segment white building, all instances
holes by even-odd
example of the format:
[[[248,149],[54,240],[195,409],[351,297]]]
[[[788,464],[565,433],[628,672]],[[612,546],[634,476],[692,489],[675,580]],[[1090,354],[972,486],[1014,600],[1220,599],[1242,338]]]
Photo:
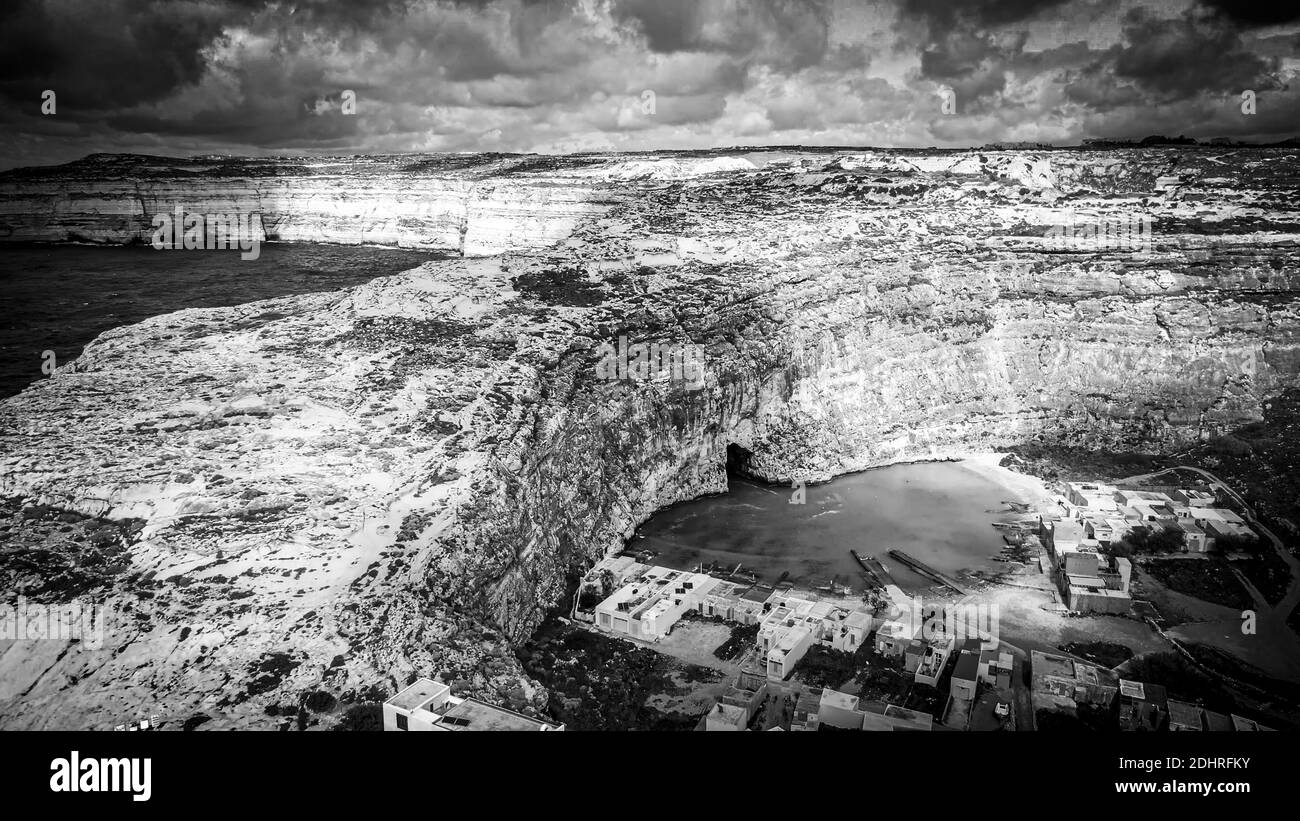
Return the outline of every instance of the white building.
[[[703,729],[707,731],[745,731],[749,720],[749,713],[746,708],[735,705],[720,703],[716,703],[704,718]]]
[[[698,574],[661,567],[650,567],[642,573],[632,578],[598,605],[595,610],[595,626],[600,629],[646,641],[656,641],[667,635],[671,628],[687,610],[698,609],[700,603],[719,584],[719,580],[706,574]]]
[[[426,678],[420,678],[385,702],[383,706],[384,731],[559,731],[564,727],[470,698],[453,697],[448,686]]]
[[[1087,508],[1089,513],[1113,512],[1117,510],[1115,495],[1117,489],[1112,485],[1089,482],[1070,482],[1066,484],[1067,494],[1067,500],[1076,507]]]
[[[877,630],[875,644],[876,651],[880,654],[887,657],[902,657],[907,647],[919,632],[919,625],[912,624],[910,619],[906,621],[893,620],[884,622]]]
[[[1236,537],[1255,540],[1258,536],[1245,522],[1241,517],[1231,510],[1223,508],[1206,508],[1196,510],[1196,516],[1193,520],[1194,524],[1205,532],[1208,544],[1207,549],[1215,547],[1214,540],[1224,537]]]
[[[1114,498],[1121,507],[1132,507],[1139,504],[1144,504],[1156,507],[1173,507],[1173,501],[1170,496],[1162,492],[1135,490],[1119,490],[1114,493]]]

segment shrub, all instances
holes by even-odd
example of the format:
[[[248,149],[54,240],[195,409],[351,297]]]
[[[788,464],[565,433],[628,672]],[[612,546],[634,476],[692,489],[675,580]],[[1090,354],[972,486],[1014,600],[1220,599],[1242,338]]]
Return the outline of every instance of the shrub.
[[[340,720],[333,729],[337,731],[383,731],[383,717],[382,704],[375,702],[353,705],[345,712]]]

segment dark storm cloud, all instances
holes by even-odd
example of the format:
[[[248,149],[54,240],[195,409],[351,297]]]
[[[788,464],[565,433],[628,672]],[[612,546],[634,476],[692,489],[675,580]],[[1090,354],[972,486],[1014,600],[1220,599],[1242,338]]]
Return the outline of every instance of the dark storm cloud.
[[[1008,45],[998,44],[990,36],[954,28],[921,54],[921,72],[924,77],[941,82],[952,88],[967,110],[980,110],[985,103],[1006,88],[1006,73],[1015,54],[1023,44],[1023,39]]]
[[[1068,0],[903,0],[900,10],[905,15],[926,20],[936,27],[949,28],[961,20],[980,27],[997,26],[1020,21],[1035,15],[1044,10],[1064,4]]]
[[[1067,0],[973,0],[957,3],[940,0],[902,0],[899,13],[903,19],[914,19],[926,23],[926,34],[921,55],[921,76],[951,88],[967,112],[978,113],[1007,104],[1002,98],[1010,74],[1028,66],[1022,61],[1025,38],[1015,25],[1045,11],[1064,5]]]
[[[698,48],[704,44],[701,30],[702,16],[702,5],[696,0],[625,0],[614,5],[614,19],[627,23],[634,23],[645,36],[651,51],[667,53]]]
[[[205,69],[201,51],[220,35],[226,22],[236,16],[240,3],[157,3],[146,0],[105,0],[88,9],[37,0],[10,0],[0,6],[0,94],[10,101],[37,107],[42,89],[55,89],[70,111],[110,109],[160,99],[180,86],[197,81]]]
[[[615,0],[612,9],[614,18],[641,33],[652,51],[662,53],[689,51],[717,51],[798,69],[817,64],[827,51],[830,14],[826,3],[815,0]]]
[[[1222,24],[1218,19],[1202,16],[1190,11],[1177,21],[1158,19],[1141,9],[1128,13],[1123,29],[1126,43],[1119,48],[1114,63],[1114,73],[1158,94],[1165,99],[1184,99],[1205,92],[1239,91],[1244,88],[1273,88],[1279,85],[1271,76],[1277,68],[1277,61],[1264,58],[1244,48],[1236,29]]]
[[[1260,2],[1252,2],[1248,0],[1200,0],[1203,6],[1216,12],[1224,18],[1244,27],[1260,27],[1296,21],[1300,20],[1300,3],[1286,1],[1264,0]]]
[[[1142,102],[1165,104],[1210,94],[1237,94],[1246,89],[1260,91],[1281,89],[1282,84],[1276,75],[1279,66],[1277,58],[1262,56],[1246,47],[1237,28],[1219,17],[1192,9],[1175,19],[1158,18],[1140,8],[1127,13],[1122,27],[1124,42],[1109,49],[1104,56],[1072,75],[1064,90],[1066,98],[1102,111]]]

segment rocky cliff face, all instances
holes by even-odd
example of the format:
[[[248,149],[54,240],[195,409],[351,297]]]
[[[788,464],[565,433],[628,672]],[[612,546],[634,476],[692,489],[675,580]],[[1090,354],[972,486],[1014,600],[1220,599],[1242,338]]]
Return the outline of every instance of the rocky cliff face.
[[[181,207],[188,214],[255,214],[257,239],[267,241],[367,244],[459,252],[472,256],[543,247],[569,235],[580,221],[604,210],[593,187],[576,178],[559,185],[535,171],[539,161],[486,155],[464,158],[377,157],[335,161],[225,160],[179,160],[123,155],[96,155],[77,162],[48,169],[21,169],[0,174],[0,240],[121,244],[150,241],[154,232],[153,217]]]
[[[155,209],[264,210],[278,237],[458,248],[466,255],[342,292],[171,314],[102,335],[74,365],[0,405],[4,495],[19,498],[8,525],[15,544],[31,531],[34,504],[144,525],[101,586],[120,610],[101,651],[53,642],[16,642],[0,654],[0,721],[6,726],[102,726],[125,704],[157,704],[171,715],[208,714],[216,726],[266,726],[265,709],[317,688],[366,698],[365,687],[401,684],[410,673],[449,672],[461,688],[529,710],[542,704],[506,648],[528,635],[576,571],[616,546],[658,507],[724,489],[726,462],[773,481],[816,480],[888,462],[948,456],[1034,440],[1113,448],[1173,449],[1259,418],[1262,404],[1300,374],[1297,151],[1167,149],[1114,152],[776,153],[465,160],[465,168],[357,159],[310,170],[270,162],[196,172],[139,160],[104,175],[65,170],[5,175],[0,200],[12,237],[132,239]],[[700,385],[664,369],[611,379],[604,365],[620,339],[704,356]],[[47,590],[49,558],[10,575],[13,589]]]

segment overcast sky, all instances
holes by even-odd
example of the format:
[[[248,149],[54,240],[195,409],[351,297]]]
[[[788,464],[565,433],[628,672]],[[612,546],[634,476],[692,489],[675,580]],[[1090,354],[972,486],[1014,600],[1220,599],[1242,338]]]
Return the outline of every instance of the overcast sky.
[[[62,162],[95,152],[270,154],[471,151],[569,152],[775,144],[962,146],[998,141],[1070,143],[1094,136],[1140,137],[1155,133],[1270,141],[1300,133],[1300,2],[1276,3],[1277,11],[1253,11],[1241,0],[545,0],[282,2],[249,0],[2,0],[0,15],[0,167]],[[1241,93],[1256,92],[1256,114],[1243,115]],[[952,88],[956,113],[944,113],[940,88]],[[55,113],[42,115],[42,93],[54,90]],[[343,112],[343,91],[355,92],[356,114]]]

